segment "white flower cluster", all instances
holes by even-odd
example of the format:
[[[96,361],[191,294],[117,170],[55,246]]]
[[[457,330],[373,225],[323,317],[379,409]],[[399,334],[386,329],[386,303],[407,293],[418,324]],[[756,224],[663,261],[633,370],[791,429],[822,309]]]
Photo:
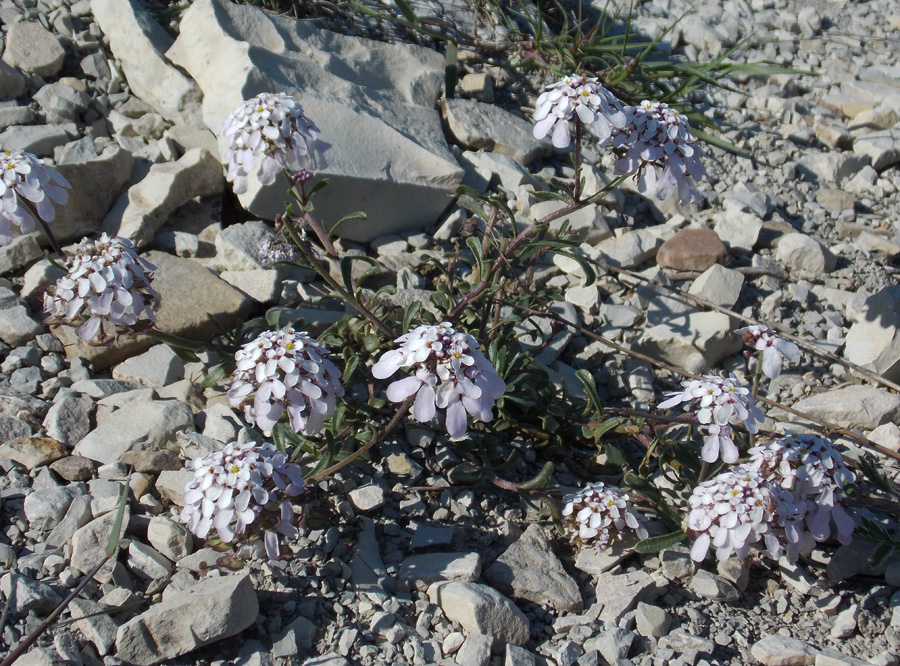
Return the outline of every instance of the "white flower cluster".
[[[616,171],[620,174],[634,176],[638,184],[638,191],[646,195],[656,195],[658,199],[665,200],[677,191],[680,200],[688,202],[698,201],[702,198],[691,179],[698,181],[708,175],[700,159],[702,155],[699,147],[695,146],[686,116],[664,103],[644,101],[638,106],[625,108],[627,119],[623,127],[613,132],[610,143],[613,149],[620,157],[616,164]],[[662,172],[657,175],[657,167]]]
[[[68,201],[68,194],[62,187],[71,187],[66,179],[54,168],[44,165],[40,159],[26,151],[0,151],[0,246],[8,245],[13,239],[12,224],[18,226],[22,234],[31,233],[35,228],[34,212],[45,222],[51,222],[55,217],[55,211],[51,201],[62,205]]]
[[[766,377],[773,379],[780,376],[784,358],[790,362],[797,362],[800,358],[800,348],[792,342],[777,337],[773,331],[764,325],[751,325],[734,331],[738,334],[742,335],[745,343],[761,354],[761,370]]]
[[[642,518],[629,501],[629,496],[614,487],[606,487],[601,481],[587,486],[576,494],[568,495],[563,498],[564,506],[561,514],[569,519],[572,529],[577,531],[577,535],[583,542],[594,540],[598,550],[606,549],[612,540],[621,540],[626,532],[626,528],[633,530],[640,539],[647,539],[648,533],[642,522]]]
[[[229,404],[236,409],[243,405],[246,420],[256,424],[267,436],[286,410],[292,430],[311,436],[322,430],[324,417],[334,414],[336,396],[342,396],[344,392],[338,368],[325,357],[330,353],[304,333],[295,332],[293,328],[288,327],[275,331],[265,331],[252,341],[245,344],[235,355],[236,367],[227,393]]]
[[[223,158],[228,165],[226,179],[232,183],[235,193],[240,194],[247,190],[249,174],[258,168],[257,177],[262,185],[271,185],[282,169],[305,170],[326,165],[322,153],[328,146],[318,139],[319,131],[313,122],[303,114],[301,106],[291,97],[283,93],[262,93],[245,102],[227,117],[221,133],[229,142]]]
[[[827,540],[831,535],[833,525],[838,540],[844,544],[849,543],[855,524],[840,503],[845,486],[855,481],[855,474],[845,466],[841,455],[830,442],[814,434],[801,434],[784,436],[749,450],[750,460],[746,466],[762,473],[783,491],[779,493],[782,507],[779,513],[779,525],[784,528],[787,544],[787,556],[792,559],[810,553],[817,542]]]
[[[768,481],[759,473],[749,469],[738,467],[704,482],[696,487],[689,499],[689,513],[686,523],[689,532],[697,534],[691,552],[692,559],[699,562],[704,559],[710,546],[715,547],[718,560],[726,560],[733,552],[742,560],[748,556],[750,545],[763,539],[771,555],[777,558],[780,554],[780,545],[772,530],[776,507],[776,502]]]
[[[256,523],[255,529],[262,532],[267,555],[272,559],[279,556],[279,534],[289,538],[296,538],[299,534],[291,500],[306,490],[300,466],[289,462],[285,453],[278,452],[270,442],[261,445],[232,442],[210,456],[193,460],[194,478],[185,486],[183,498],[185,506],[179,517],[198,538],[206,538],[213,528],[223,542],[230,543],[238,536],[246,534],[251,526]]]
[[[620,128],[624,126],[626,118],[619,102],[613,94],[597,82],[599,79],[573,75],[564,77],[559,81],[548,86],[538,98],[534,118],[536,122],[533,132],[534,138],[541,139],[552,131],[551,139],[554,146],[558,148],[565,148],[571,143],[569,120],[576,116],[580,122],[589,127],[602,140],[610,136],[613,128]]]
[[[96,240],[84,239],[68,258],[68,273],[45,293],[44,306],[50,325],[64,324],[78,326],[77,335],[84,341],[113,339],[118,332],[136,331],[139,321],[145,316],[147,326],[155,321],[154,309],[160,298],[151,285],[154,266],[136,254],[129,240],[116,237],[111,238],[104,233]]]
[[[747,388],[739,385],[738,380],[732,375],[725,377],[710,375],[700,380],[682,381],[683,391],[669,392],[669,398],[660,404],[659,408],[666,409],[682,403],[698,403],[696,415],[697,421],[704,426],[707,433],[701,455],[704,461],[710,463],[716,462],[720,458],[727,463],[735,463],[739,456],[739,452],[732,438],[732,427],[728,424],[741,423],[752,433],[756,433],[764,417]]]
[[[431,421],[438,409],[446,409],[446,428],[452,439],[462,437],[467,431],[467,414],[483,422],[490,422],[493,418],[492,409],[495,402],[504,394],[506,386],[493,367],[481,352],[478,343],[471,335],[457,331],[446,322],[436,326],[423,325],[396,339],[399,348],[386,352],[372,368],[373,377],[386,380],[403,367],[413,369],[415,374],[391,383],[387,389],[387,398],[393,402],[400,402],[415,394],[413,417],[420,422]]]

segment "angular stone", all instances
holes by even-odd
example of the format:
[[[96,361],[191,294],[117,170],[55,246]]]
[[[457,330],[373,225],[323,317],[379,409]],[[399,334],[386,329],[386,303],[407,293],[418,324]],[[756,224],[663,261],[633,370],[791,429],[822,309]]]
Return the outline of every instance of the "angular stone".
[[[25,466],[29,471],[37,467],[49,464],[68,455],[66,448],[58,440],[42,437],[25,437],[16,438],[0,443],[0,459],[13,460]]]
[[[182,378],[184,374],[184,361],[176,355],[172,348],[167,345],[161,344],[153,347],[146,352],[128,359],[115,367],[112,372],[113,378],[124,381],[136,381],[153,388],[162,388]]]
[[[859,428],[870,430],[884,423],[896,422],[900,416],[900,396],[868,385],[853,385],[844,388],[822,392],[794,403],[793,408],[823,420],[848,428]]]
[[[107,608],[103,605],[83,598],[75,598],[71,603],[69,607],[73,619],[77,620],[72,626],[79,631],[97,648],[97,652],[101,655],[108,654],[115,642],[118,624],[110,615],[103,612]]]
[[[173,569],[173,563],[153,548],[136,540],[131,540],[128,551],[128,566],[131,571],[150,581],[162,579],[171,574]]]
[[[748,253],[752,252],[758,240],[764,224],[763,220],[753,214],[740,211],[730,211],[726,213],[716,213],[713,218],[715,221],[714,230],[717,235],[729,249]]]
[[[765,666],[810,666],[815,663],[816,651],[805,643],[797,639],[776,635],[770,635],[753,644],[750,649],[752,656]]]
[[[871,161],[871,166],[878,171],[882,171],[900,161],[900,129],[891,129],[885,131],[875,132],[859,137],[854,141],[853,148],[855,153],[867,156]]]
[[[60,548],[71,541],[76,531],[87,524],[92,519],[91,508],[91,499],[89,495],[77,495],[73,499],[64,517],[53,529],[47,537],[45,541],[50,547]]]
[[[269,304],[277,302],[280,297],[282,289],[282,271],[274,269],[266,270],[224,271],[220,273],[220,278],[237,288],[258,303]]]
[[[848,332],[845,345],[844,355],[849,361],[872,369],[886,378],[895,381],[900,380],[900,285],[894,285],[883,289],[866,300],[862,310]]]
[[[870,162],[870,157],[866,155],[859,155],[851,153],[825,153],[812,150],[807,150],[800,161],[802,170],[816,178],[823,184],[835,184],[839,185],[846,179],[851,177]]]
[[[117,144],[106,146],[100,155],[95,157],[87,156],[79,160],[58,164],[57,168],[61,175],[67,179],[72,186],[69,191],[69,200],[65,206],[57,207],[57,214],[53,224],[53,232],[61,243],[80,240],[84,236],[98,232],[101,223],[131,175],[133,162],[132,154]]]
[[[900,452],[900,427],[893,423],[885,423],[868,433],[867,436],[870,440],[895,452]]]
[[[741,350],[741,341],[732,335],[733,325],[730,318],[726,315],[718,312],[697,312],[687,315],[673,318],[666,322],[645,330],[641,336],[633,342],[632,349],[677,366],[695,374],[707,371],[722,359]]]
[[[532,123],[509,112],[501,107],[469,99],[449,98],[443,97],[442,102],[442,109],[451,133],[464,148],[471,150],[487,150],[510,156],[525,167],[536,159],[550,155],[553,149],[549,140],[538,140],[533,137]]]
[[[738,600],[740,597],[740,593],[734,584],[724,578],[701,569],[692,578],[690,585],[691,590],[703,597],[719,601],[729,602]]]
[[[156,268],[153,286],[161,296],[161,302],[157,314],[157,330],[191,339],[203,340],[217,334],[217,328],[206,318],[208,313],[227,328],[245,316],[251,304],[248,297],[218,278],[196,261],[178,257],[163,252],[151,251],[144,255]],[[68,358],[82,358],[91,362],[95,370],[102,370],[151,347],[154,341],[144,336],[121,338],[114,345],[107,347],[93,347],[78,340],[73,331],[65,326],[52,332],[64,344]]]
[[[469,633],[462,645],[456,653],[455,658],[455,663],[470,666],[489,666],[493,642],[494,642],[492,637],[476,633]]]
[[[603,574],[598,579],[596,588],[597,596],[597,603],[603,605],[598,617],[601,621],[617,624],[624,615],[635,608],[640,601],[652,601],[657,595],[656,585],[652,577],[643,570],[622,574]]]
[[[458,623],[468,632],[488,635],[501,642],[523,645],[529,640],[530,624],[525,615],[507,598],[492,588],[476,583],[454,581],[434,583],[428,590],[429,599],[440,606],[449,619]]]
[[[29,313],[27,308],[21,304],[0,310],[0,340],[13,347],[19,347],[30,341],[37,335],[43,332],[43,328]]]
[[[116,656],[124,661],[142,666],[148,666],[183,655],[205,645],[236,635],[253,624],[260,612],[257,597],[248,575],[230,575],[202,580],[191,587],[158,604],[118,628]]]
[[[714,264],[697,278],[688,289],[689,293],[700,296],[717,305],[727,308],[732,308],[737,301],[744,283],[744,275],[736,271],[717,264]]]
[[[169,34],[137,0],[91,0],[91,10],[95,20],[109,40],[111,50],[119,62],[133,92],[169,120],[181,124],[201,126],[199,108],[202,95],[193,80],[171,65],[164,56],[174,41]]]
[[[63,125],[16,125],[7,127],[0,135],[0,144],[7,150],[22,150],[30,152],[39,157],[48,157],[52,156],[56,147],[61,146],[69,142],[71,134],[77,131],[74,122]]]
[[[15,236],[10,244],[0,248],[0,275],[22,268],[29,265],[43,255],[42,251],[38,243],[36,234],[30,234],[25,236]],[[25,294],[23,290],[23,299]]]
[[[328,177],[330,185],[316,196],[316,215],[330,225],[354,210],[365,210],[369,219],[342,224],[340,234],[364,243],[378,236],[431,225],[454,198],[463,173],[448,147],[434,106],[444,77],[443,56],[431,50],[411,45],[387,44],[330,32],[311,23],[279,16],[248,5],[236,5],[224,0],[202,0],[192,3],[181,19],[179,37],[166,56],[194,77],[203,93],[203,118],[210,131],[219,132],[227,115],[244,101],[250,90],[277,90],[293,95],[321,131],[321,138],[332,144],[326,155],[328,166],[317,170],[316,177]],[[247,192],[238,196],[246,209],[267,220],[282,212],[286,184],[281,176],[271,186],[261,187],[254,177]]]
[[[869,666],[880,663],[874,659],[866,660],[854,657],[843,653],[833,648],[826,648],[816,653],[815,666]],[[895,655],[892,662],[895,666],[898,660]],[[886,666],[885,662],[880,662],[881,666]]]
[[[384,489],[377,484],[369,484],[353,489],[349,494],[349,498],[355,509],[363,512],[375,510],[381,508],[384,504],[385,496]]]
[[[585,641],[584,646],[586,652],[597,651],[608,664],[619,664],[618,660],[626,659],[636,635],[631,631],[616,627],[606,631],[595,637]]]
[[[0,99],[15,98],[22,94],[25,88],[26,80],[25,76],[21,72],[7,64],[6,62],[0,60]]]
[[[610,238],[596,245],[595,249],[600,253],[600,258],[607,263],[622,268],[635,268],[654,257],[663,244],[660,238],[646,229],[638,229],[614,238]]]
[[[183,498],[184,490],[187,483],[193,480],[194,475],[193,471],[183,470],[177,471],[164,471],[160,473],[155,486],[160,495],[180,507],[184,507]]]
[[[80,456],[70,455],[50,465],[50,469],[66,480],[71,482],[78,481],[85,481],[93,477],[95,463],[89,459]]]
[[[211,196],[221,193],[225,183],[220,162],[207,149],[195,148],[187,152],[177,161],[151,165],[147,174],[140,182],[130,187],[126,195],[121,196],[102,222],[102,229],[109,234],[129,238],[138,248],[147,245],[172,212],[195,197]]]
[[[523,599],[544,605],[548,604],[560,612],[581,611],[584,604],[578,584],[566,571],[554,553],[546,534],[540,525],[533,523],[484,573],[485,579],[499,591],[513,598]]]
[[[105,549],[112,533],[117,515],[116,511],[102,515],[75,531],[71,541],[72,552],[70,562],[71,566],[83,573],[88,573],[99,563],[106,558]],[[115,560],[109,560],[103,565],[95,576],[98,581],[102,583],[110,581],[115,564]],[[130,519],[130,510],[126,504],[118,539],[124,538]]]
[[[407,557],[400,565],[399,580],[403,582],[414,583],[418,586],[426,587],[436,582],[457,580],[465,582],[476,582],[481,574],[481,559],[479,553],[429,553]]]
[[[193,549],[193,537],[187,527],[164,516],[155,516],[150,521],[147,532],[148,541],[160,553],[172,561],[177,561],[190,554]]]
[[[52,529],[62,520],[74,498],[80,492],[74,487],[52,487],[35,489],[27,495],[24,502],[24,512],[30,528],[34,530],[45,530]]]
[[[715,231],[708,229],[682,229],[660,246],[656,256],[657,264],[662,267],[680,271],[704,271],[714,264],[727,264],[729,260],[728,250],[719,238]]]
[[[638,633],[643,636],[660,638],[666,634],[671,626],[672,618],[670,614],[662,608],[648,604],[640,601],[637,606],[635,617],[637,629]]]
[[[75,453],[105,464],[117,462],[124,452],[134,450],[150,450],[164,448],[167,443],[174,442],[175,433],[182,430],[193,429],[193,414],[188,406],[178,401],[169,401],[137,402],[127,404],[118,410],[102,425],[92,431],[75,446]]]
[[[44,419],[43,424],[48,436],[71,448],[87,435],[91,428],[91,421],[95,408],[95,403],[90,397],[72,391],[62,392],[56,396],[53,404]]]
[[[11,600],[10,611],[14,617],[23,617],[31,611],[42,615],[51,613],[63,599],[50,587],[44,583],[22,575],[10,572],[0,577],[0,590],[5,600]]]
[[[559,230],[565,222],[569,232],[579,234],[587,244],[594,245],[611,237],[612,233],[601,208],[597,206],[587,206],[550,222],[550,228]],[[539,220],[565,206],[562,202],[551,200],[538,202],[531,206],[529,216],[535,220]]]
[[[62,66],[65,55],[65,50],[57,38],[37,21],[23,21],[10,24],[6,36],[6,45],[3,55],[3,60],[10,65],[45,78],[51,77],[58,73]]]
[[[789,270],[797,270],[804,271],[818,275],[833,271],[836,264],[836,258],[831,252],[812,237],[799,233],[789,233],[779,239],[776,246],[775,258]]]

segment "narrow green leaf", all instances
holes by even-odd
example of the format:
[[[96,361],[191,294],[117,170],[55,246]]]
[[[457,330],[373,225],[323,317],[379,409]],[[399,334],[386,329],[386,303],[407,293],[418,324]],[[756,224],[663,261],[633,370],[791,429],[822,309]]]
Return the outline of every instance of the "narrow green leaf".
[[[454,98],[458,75],[459,68],[458,63],[458,48],[457,43],[451,40],[446,46],[445,59],[445,94],[448,100]]]
[[[405,333],[410,330],[413,318],[417,315],[422,305],[421,301],[416,300],[407,305],[403,316],[401,333]]]
[[[539,490],[544,488],[548,485],[553,473],[555,469],[553,462],[548,461],[541,470],[540,473],[530,480],[517,485],[520,491],[535,490]]]
[[[200,385],[203,390],[214,387],[217,384],[229,374],[225,363],[212,367]]]
[[[583,286],[586,287],[591,286],[596,280],[596,274],[588,261],[584,257],[568,251],[554,250],[555,253],[573,259],[579,266],[585,274],[585,281]]]
[[[361,211],[357,211],[343,217],[334,224],[328,232],[328,236],[331,238],[335,237],[339,228],[347,222],[358,219],[367,219],[367,214]]]
[[[107,556],[112,557],[118,549],[124,514],[130,490],[130,484],[131,474],[129,474],[124,485],[118,506],[117,513],[109,539],[105,548],[105,552]]]
[[[419,25],[420,21],[418,17],[412,8],[406,0],[394,0],[395,3],[403,16],[409,23],[412,27],[416,27]]]
[[[602,410],[603,406],[598,394],[595,381],[591,374],[585,369],[576,370],[576,377],[581,383],[589,400],[589,407],[599,415]]]
[[[187,363],[201,362],[199,358],[194,352],[189,349],[170,344],[169,346],[179,359]]]
[[[668,534],[648,538],[637,543],[634,549],[637,553],[648,554],[657,553],[678,544],[685,539],[687,535],[682,529],[676,531]]]

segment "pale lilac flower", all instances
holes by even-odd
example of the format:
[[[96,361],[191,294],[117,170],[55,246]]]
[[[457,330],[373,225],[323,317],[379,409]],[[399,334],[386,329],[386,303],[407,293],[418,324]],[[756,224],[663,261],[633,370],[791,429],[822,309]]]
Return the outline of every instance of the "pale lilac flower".
[[[579,121],[589,128],[602,140],[609,137],[613,128],[620,128],[624,126],[626,118],[620,103],[612,93],[598,83],[598,79],[575,75],[563,77],[560,81],[548,86],[538,98],[534,115],[535,125],[532,134],[540,140],[552,131],[552,144],[558,148],[566,148],[571,142],[569,122],[575,115]]]
[[[787,538],[787,556],[794,561],[799,555],[811,553],[816,543],[830,539],[833,525],[838,540],[844,544],[849,543],[855,524],[840,503],[844,488],[855,480],[855,474],[845,466],[841,455],[829,441],[814,434],[799,434],[776,438],[763,445],[750,449],[748,467],[768,477],[781,490],[785,509],[780,512],[779,525],[783,527]]]
[[[757,472],[741,466],[703,482],[694,489],[689,499],[690,510],[686,522],[687,532],[696,538],[691,551],[691,558],[698,562],[703,561],[710,547],[715,548],[717,558],[722,562],[733,554],[742,560],[747,558],[751,545],[763,539],[770,554],[775,558],[781,555],[781,547],[773,531],[777,502],[767,480]]]
[[[117,237],[111,238],[104,233],[95,242],[85,238],[67,258],[68,274],[57,281],[55,286],[48,289],[44,297],[44,308],[48,315],[48,324],[78,326],[77,334],[83,341],[105,341],[113,339],[118,332],[134,332],[156,321],[153,309],[158,305],[159,297],[151,285],[154,266],[136,254],[129,240]]]
[[[402,368],[413,370],[414,374],[394,382],[388,386],[386,393],[390,402],[401,402],[412,395],[416,396],[413,408],[413,418],[420,422],[431,421],[438,409],[446,410],[446,428],[452,439],[464,436],[467,429],[467,414],[485,423],[493,419],[492,406],[505,392],[505,384],[488,360],[484,357],[476,340],[470,335],[454,330],[448,322],[435,326],[420,326],[397,339],[398,348],[386,352],[372,368],[373,377],[386,380]]]
[[[790,362],[797,362],[800,358],[800,348],[792,342],[777,337],[774,331],[763,325],[751,325],[734,331],[736,333],[742,335],[745,343],[761,353],[761,368],[764,375],[771,379],[777,378],[781,373],[784,358]]]
[[[628,496],[615,487],[607,487],[601,482],[590,484],[576,494],[567,495],[563,499],[564,505],[562,515],[569,518],[570,527],[578,533],[574,536],[585,542],[594,540],[598,550],[606,549],[612,540],[621,540],[627,531],[626,528],[635,532],[639,539],[649,538],[641,516],[632,506]]]
[[[180,518],[197,537],[206,539],[212,529],[223,542],[228,543],[248,532],[252,525],[255,533],[262,533],[267,554],[271,559],[279,556],[279,534],[291,539],[299,535],[291,499],[306,492],[300,465],[288,461],[287,454],[277,451],[271,443],[266,442],[261,445],[232,442],[210,456],[192,460],[194,478],[186,484],[183,497],[184,505]]]
[[[243,104],[229,115],[225,122],[221,133],[229,142],[223,159],[228,165],[226,180],[233,183],[234,193],[241,194],[247,190],[249,174],[256,170],[259,181],[263,186],[273,184],[278,173],[289,168],[295,171],[326,166],[323,152],[329,146],[318,138],[319,130],[311,120],[304,115],[301,106],[291,97],[283,93],[261,93]]]
[[[296,262],[300,253],[296,246],[284,240],[277,235],[272,234],[268,234],[259,241],[257,248],[260,263],[267,268],[272,268],[280,262]]]
[[[734,375],[723,377],[708,375],[702,379],[682,382],[683,390],[669,393],[668,399],[659,404],[659,408],[666,409],[684,403],[692,404],[696,411],[695,417],[706,433],[701,456],[705,462],[712,463],[720,458],[727,463],[735,462],[738,457],[738,451],[731,438],[733,433],[730,424],[742,423],[750,433],[756,433],[764,418],[762,411],[755,405],[755,401],[747,388],[740,385]]]
[[[325,416],[333,415],[335,408],[335,396],[344,396],[338,368],[326,358],[329,352],[304,333],[297,333],[290,326],[276,331],[265,331],[252,341],[245,344],[235,355],[236,367],[227,393],[229,404],[236,409],[243,405],[246,420],[255,423],[267,436],[286,411],[292,430],[311,436],[321,431]]]
[[[26,151],[0,151],[0,246],[8,245],[13,240],[12,227],[13,223],[19,227],[20,233],[25,234],[31,233],[35,228],[35,212],[44,222],[52,222],[55,217],[55,211],[51,201],[61,205],[67,202],[68,194],[63,188],[71,187],[67,180],[54,168],[44,165],[42,160]]]
[[[615,129],[609,142],[615,152],[620,156],[615,168],[618,174],[634,175],[638,185],[638,191],[648,196],[654,195],[661,200],[667,199],[677,190],[680,200],[688,202],[698,201],[702,198],[692,181],[709,177],[701,161],[702,153],[695,144],[689,128],[687,117],[664,103],[645,101],[638,106],[625,108],[626,122],[621,129]]]

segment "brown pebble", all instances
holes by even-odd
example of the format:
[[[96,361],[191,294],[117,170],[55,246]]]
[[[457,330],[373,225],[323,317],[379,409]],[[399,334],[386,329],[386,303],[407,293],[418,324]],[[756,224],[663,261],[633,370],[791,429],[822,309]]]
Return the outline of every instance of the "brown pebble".
[[[50,469],[67,481],[71,482],[84,481],[91,479],[95,476],[95,462],[83,456],[75,455],[71,455],[56,461],[50,465]]]
[[[715,231],[707,229],[684,229],[679,231],[671,238],[663,243],[657,254],[657,263],[662,267],[682,271],[692,271],[703,272],[714,264],[729,265],[729,255],[727,249],[718,236]]]

